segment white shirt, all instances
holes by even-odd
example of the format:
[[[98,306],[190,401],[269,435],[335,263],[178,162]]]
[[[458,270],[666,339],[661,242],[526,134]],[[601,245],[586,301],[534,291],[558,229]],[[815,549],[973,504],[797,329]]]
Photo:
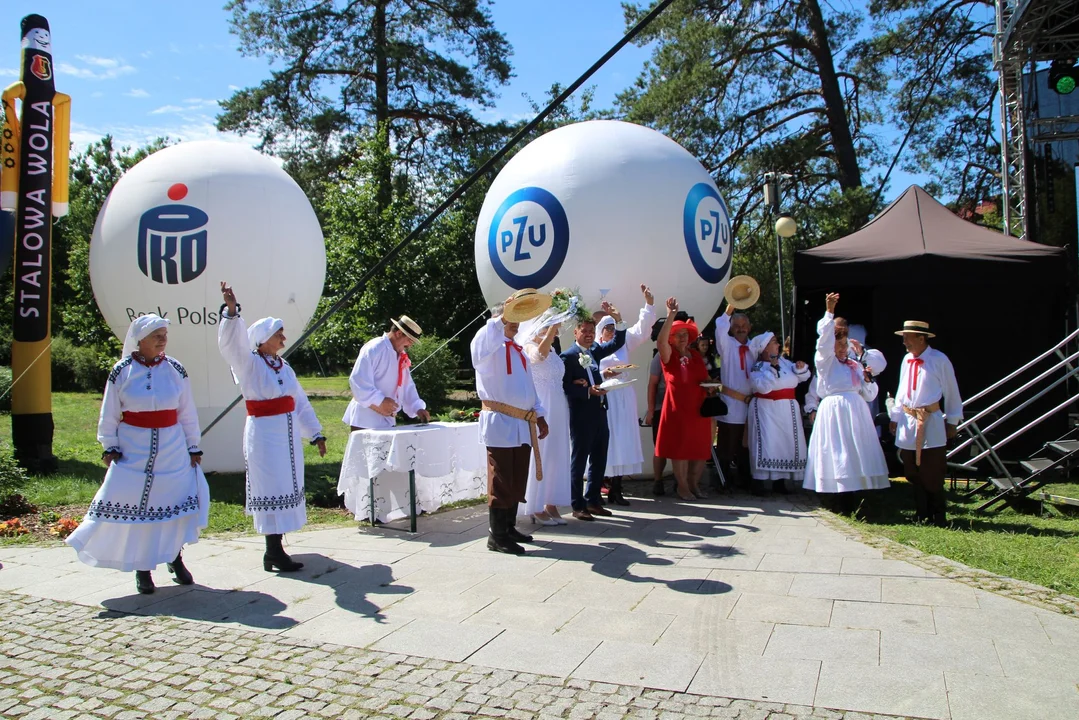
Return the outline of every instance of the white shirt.
[[[748,343],[744,345],[729,334],[731,323],[731,316],[724,313],[716,320],[715,327],[716,346],[721,359],[720,376],[722,385],[745,395],[752,393],[750,374],[756,359],[749,348]],[[728,409],[727,414],[716,418],[717,421],[732,424],[745,424],[747,417],[747,404],[728,398],[724,398]]]
[[[575,346],[580,350],[580,355],[588,358],[592,362],[589,366],[584,368],[588,376],[589,384],[593,386],[600,384],[593,373],[593,368],[596,368],[597,374],[599,370],[598,366],[591,354],[590,348],[586,348],[575,342]]]
[[[124,412],[149,412],[175,409],[190,451],[197,451],[202,436],[188,376],[182,365],[173,358],[166,356],[165,360],[149,368],[128,357],[118,362],[114,367],[105,386],[104,395],[99,417],[97,439],[106,450],[119,447],[118,429]]]
[[[903,406],[912,408],[925,407],[940,401],[944,412],[938,411],[927,418],[925,425],[925,437],[924,448],[942,447],[946,445],[945,413],[949,424],[957,425],[963,420],[963,406],[953,367],[947,356],[929,346],[917,358],[910,352],[904,357],[900,371],[899,385],[895,398],[895,406],[891,413],[891,420],[897,424],[896,444],[900,449],[915,450],[916,419],[902,410]]]
[[[370,408],[388,398],[396,402],[409,417],[415,418],[420,410],[426,409],[426,403],[419,398],[409,367],[404,370],[401,384],[398,388],[398,378],[400,354],[395,351],[388,333],[367,342],[361,349],[349,378],[352,397],[341,420],[347,425],[369,429],[382,429],[392,427],[396,424],[395,417],[381,415]]]
[[[857,393],[867,401],[874,399],[878,391],[877,383],[867,383],[864,379],[864,368],[860,363],[849,357],[846,362],[839,361],[835,354],[835,329],[834,314],[826,312],[823,319],[818,324],[818,342],[814,360],[817,373],[815,389],[820,400],[828,396],[843,393]]]
[[[545,411],[541,404],[533,383],[531,365],[525,358],[523,351],[519,352],[505,335],[505,325],[500,316],[488,320],[484,327],[479,330],[470,345],[472,362],[476,372],[477,393],[480,399],[496,401],[524,410],[533,409],[538,416],[543,416]],[[482,409],[479,419],[481,443],[489,447],[501,447],[508,448],[531,444],[529,422]]]

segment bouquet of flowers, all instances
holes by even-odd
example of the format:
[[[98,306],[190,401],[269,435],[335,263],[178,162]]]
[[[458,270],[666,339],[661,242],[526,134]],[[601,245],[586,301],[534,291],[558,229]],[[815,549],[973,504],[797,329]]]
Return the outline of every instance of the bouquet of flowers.
[[[580,293],[578,289],[558,288],[551,293],[552,301],[551,307],[560,315],[568,315],[572,321],[591,319],[592,314],[580,299]]]

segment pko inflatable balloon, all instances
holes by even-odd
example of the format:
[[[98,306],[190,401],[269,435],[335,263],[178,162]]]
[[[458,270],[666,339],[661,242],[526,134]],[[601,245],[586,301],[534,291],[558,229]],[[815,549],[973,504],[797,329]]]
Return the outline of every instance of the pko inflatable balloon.
[[[601,296],[613,302],[628,316],[640,304],[639,284],[648,283],[657,296],[657,313],[666,297],[676,294],[683,308],[703,321],[716,311],[731,267],[732,242],[728,210],[707,170],[686,150],[657,131],[621,121],[590,121],[562,127],[536,139],[519,152],[498,175],[487,194],[478,219],[475,246],[478,279],[486,300],[493,305],[521,287],[551,289],[562,286],[579,288],[587,305],[598,309]]]
[[[643,302],[639,284],[648,283],[655,295],[656,316],[665,317],[664,299],[673,294],[703,328],[718,307],[732,265],[732,238],[727,208],[708,172],[688,151],[660,133],[638,125],[616,121],[590,121],[562,127],[534,140],[511,159],[493,182],[481,210],[476,228],[475,251],[478,279],[486,301],[493,306],[519,288],[578,288],[587,306],[597,311],[602,297],[614,303],[631,326],[636,321]],[[627,375],[636,379],[638,406],[643,417],[652,344],[647,340],[629,358],[639,367]],[[649,429],[641,433],[646,469],[652,446]],[[563,337],[568,339],[570,328],[563,328]]]
[[[240,393],[218,349],[217,334],[221,301],[220,282],[226,280],[234,287],[248,323],[268,315],[283,318],[287,337],[297,338],[313,314],[322,292],[326,266],[324,239],[314,211],[301,189],[274,161],[245,146],[217,141],[182,142],[154,153],[129,170],[115,186],[99,213],[90,247],[89,268],[95,298],[112,331],[122,340],[132,319],[150,311],[171,320],[167,352],[180,360],[188,370],[203,428]],[[242,434],[244,407],[242,403],[203,438],[204,466],[207,470],[243,471]]]

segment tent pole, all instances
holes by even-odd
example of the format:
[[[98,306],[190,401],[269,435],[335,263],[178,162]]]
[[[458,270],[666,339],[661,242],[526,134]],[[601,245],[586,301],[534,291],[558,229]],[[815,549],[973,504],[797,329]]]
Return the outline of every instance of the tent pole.
[[[785,308],[783,288],[783,274],[782,251],[782,238],[777,231],[775,235],[777,243],[777,270],[778,274],[779,310],[781,329],[780,338],[779,336],[781,347],[786,337],[785,324]]]

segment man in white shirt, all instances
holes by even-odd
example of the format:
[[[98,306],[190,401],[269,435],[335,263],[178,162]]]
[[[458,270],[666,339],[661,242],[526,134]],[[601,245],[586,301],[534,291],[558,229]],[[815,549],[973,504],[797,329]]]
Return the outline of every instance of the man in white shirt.
[[[521,347],[514,342],[520,323],[505,321],[504,312],[527,291],[518,291],[502,305],[492,310],[492,316],[471,341],[471,357],[476,373],[477,392],[482,406],[479,421],[481,442],[487,447],[488,469],[488,497],[490,532],[487,545],[490,551],[521,555],[525,550],[517,543],[531,541],[532,537],[521,533],[515,529],[518,504],[524,502],[531,458],[534,453],[539,467],[537,440],[547,437],[548,429],[544,410],[534,387],[530,365]]]
[[[720,379],[723,386],[722,394],[726,396],[727,415],[717,417],[717,453],[722,465],[729,466],[733,462],[737,469],[735,483],[747,488],[751,481],[749,466],[748,450],[743,444],[746,426],[748,404],[752,397],[750,375],[754,362],[748,341],[752,326],[748,317],[728,304],[727,311],[716,320],[715,329],[716,347],[721,359]]]
[[[963,419],[963,406],[952,364],[943,353],[929,346],[929,339],[936,336],[929,331],[929,323],[917,321],[905,321],[903,330],[898,331],[908,352],[903,361],[894,406],[891,412],[891,428],[902,456],[906,478],[914,488],[918,522],[930,522],[941,527],[947,527],[944,482],[946,472],[946,442],[957,435],[957,427]]]
[[[406,350],[422,336],[422,328],[406,315],[391,321],[393,326],[388,332],[367,342],[361,349],[349,379],[352,396],[342,419],[354,431],[361,429],[382,429],[395,426],[397,412],[403,410],[409,416],[426,423],[430,418],[425,402],[419,397],[410,372],[411,362]]]

